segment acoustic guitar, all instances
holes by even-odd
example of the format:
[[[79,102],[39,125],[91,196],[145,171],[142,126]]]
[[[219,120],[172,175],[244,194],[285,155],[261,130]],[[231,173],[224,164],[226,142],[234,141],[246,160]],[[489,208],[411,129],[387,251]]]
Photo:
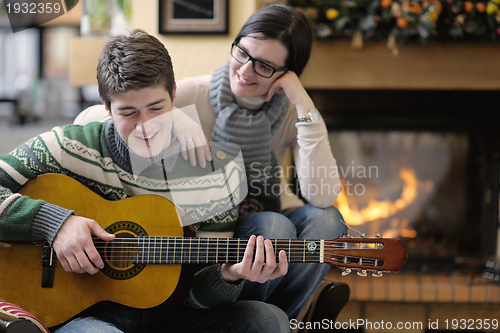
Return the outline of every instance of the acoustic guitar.
[[[246,239],[224,238],[193,238],[188,228],[181,226],[179,216],[174,204],[162,197],[154,195],[143,195],[116,201],[105,200],[78,182],[64,175],[46,174],[29,181],[19,192],[34,199],[39,199],[66,208],[74,210],[76,215],[93,219],[109,232],[117,235],[113,241],[107,242],[95,238],[94,242],[106,266],[95,275],[68,273],[58,264],[54,250],[47,246],[37,246],[27,242],[0,243],[0,297],[29,311],[49,327],[62,323],[92,305],[102,301],[110,301],[134,308],[150,308],[181,300],[190,287],[183,282],[190,281],[188,269],[193,264],[233,263],[241,261],[247,243]],[[372,270],[377,277],[383,272],[395,272],[400,270],[407,258],[407,252],[399,239],[369,238],[341,238],[332,240],[292,240],[272,239],[276,255],[282,250],[286,251],[289,262],[306,263],[326,263],[343,269],[345,273],[358,269],[361,276]]]

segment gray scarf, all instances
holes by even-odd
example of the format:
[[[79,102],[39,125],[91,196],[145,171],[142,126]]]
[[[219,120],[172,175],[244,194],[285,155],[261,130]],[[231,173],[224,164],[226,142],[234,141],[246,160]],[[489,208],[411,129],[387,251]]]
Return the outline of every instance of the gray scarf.
[[[229,62],[214,71],[209,88],[209,94],[212,105],[217,115],[216,121],[211,139],[216,142],[230,142],[236,144],[240,147],[243,157],[247,175],[248,187],[248,197],[240,206],[240,213],[245,214],[260,211],[281,211],[280,195],[281,191],[278,165],[271,148],[271,139],[281,125],[289,105],[288,99],[282,94],[275,94],[270,102],[265,103],[260,111],[254,114],[239,106],[236,102],[230,87],[229,74]]]

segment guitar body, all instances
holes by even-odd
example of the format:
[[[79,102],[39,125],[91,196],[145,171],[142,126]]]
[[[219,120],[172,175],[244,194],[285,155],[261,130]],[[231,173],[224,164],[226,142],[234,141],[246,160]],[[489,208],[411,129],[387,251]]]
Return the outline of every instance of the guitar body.
[[[170,265],[150,265],[122,267],[111,266],[111,274],[106,275],[101,271],[94,275],[65,272],[56,259],[54,266],[53,287],[42,287],[42,258],[43,246],[36,246],[31,243],[0,243],[0,297],[29,311],[50,327],[61,323],[74,316],[90,306],[101,301],[111,301],[135,308],[150,308],[160,305],[184,287],[178,284],[183,266],[178,264]],[[163,197],[152,195],[138,196],[118,201],[109,201],[102,198],[75,180],[63,175],[48,174],[40,176],[26,184],[19,192],[34,199],[39,199],[75,211],[76,215],[93,219],[109,232],[122,236],[133,236],[139,233],[157,236],[167,236],[180,237],[184,236],[184,229],[180,224],[177,211],[172,203]]]

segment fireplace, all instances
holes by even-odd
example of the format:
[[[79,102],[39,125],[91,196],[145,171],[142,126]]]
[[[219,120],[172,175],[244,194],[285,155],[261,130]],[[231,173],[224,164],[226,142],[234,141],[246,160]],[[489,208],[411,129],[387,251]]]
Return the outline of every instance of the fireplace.
[[[494,105],[498,105],[499,95],[498,91],[404,90],[308,90],[327,123],[332,150],[336,158],[343,187],[335,205],[339,208],[349,226],[353,228],[349,233],[356,235],[358,231],[372,237],[380,233],[385,237],[399,237],[410,254],[404,269],[408,271],[451,271],[458,268],[478,269],[484,265],[485,260],[495,255],[497,250],[499,192],[500,126]]]

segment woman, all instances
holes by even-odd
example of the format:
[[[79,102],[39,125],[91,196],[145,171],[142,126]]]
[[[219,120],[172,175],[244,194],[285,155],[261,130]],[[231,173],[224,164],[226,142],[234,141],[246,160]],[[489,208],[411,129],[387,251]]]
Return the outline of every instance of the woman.
[[[232,44],[230,61],[220,67],[211,75],[185,78],[177,83],[177,99],[176,106],[180,108],[195,104],[205,135],[215,141],[236,143],[240,146],[246,166],[249,193],[240,210],[234,237],[247,238],[253,235],[261,235],[270,239],[332,239],[343,236],[346,232],[346,226],[338,210],[332,206],[340,190],[340,182],[329,143],[326,126],[314,104],[298,78],[309,60],[312,43],[312,35],[309,23],[303,14],[287,6],[281,5],[270,5],[259,10],[249,18]],[[246,281],[240,298],[265,301],[278,306],[292,319],[304,305],[319,285],[329,268],[326,264],[289,264],[288,273],[283,277],[264,283]],[[305,204],[291,190],[283,174],[288,149],[291,151],[302,197],[310,204]],[[190,135],[194,132],[179,130],[187,148],[203,145],[199,138]]]
[[[195,104],[202,120],[207,121],[205,134],[212,134],[213,141],[227,141],[238,144],[242,150],[248,177],[248,190],[247,205],[241,206],[235,237],[246,238],[253,234],[262,235],[266,238],[305,239],[331,239],[344,236],[346,227],[339,212],[332,206],[340,189],[340,178],[331,176],[336,167],[336,162],[332,155],[325,124],[298,78],[308,61],[312,44],[312,35],[309,23],[302,13],[283,5],[271,5],[260,10],[250,17],[234,40],[229,63],[218,68],[212,75],[185,79],[178,82],[177,106]],[[288,273],[283,277],[263,284],[246,282],[240,299],[254,299],[263,300],[281,307],[290,318],[294,317],[317,287],[328,270],[327,264],[290,264]],[[283,176],[275,171],[284,170],[287,149],[291,149],[302,195],[310,204],[305,205],[292,193]]]

